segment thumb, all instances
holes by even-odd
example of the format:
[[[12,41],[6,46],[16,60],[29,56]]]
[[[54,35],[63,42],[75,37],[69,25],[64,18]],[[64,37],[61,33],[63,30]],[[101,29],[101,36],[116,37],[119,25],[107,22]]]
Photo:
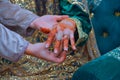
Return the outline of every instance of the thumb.
[[[60,21],[66,18],[70,18],[69,17],[68,15],[62,15],[60,16],[56,15],[55,17],[57,21]]]
[[[61,63],[66,59],[66,56],[67,52],[66,51],[62,51],[64,52],[60,53],[60,55],[59,55],[57,60],[55,61],[60,64]]]

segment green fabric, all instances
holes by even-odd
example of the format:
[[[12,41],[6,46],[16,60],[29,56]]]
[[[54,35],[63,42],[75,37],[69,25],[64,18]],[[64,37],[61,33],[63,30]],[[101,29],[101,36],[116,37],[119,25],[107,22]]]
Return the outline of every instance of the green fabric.
[[[80,1],[77,1],[73,0],[75,1],[71,0],[60,0],[60,2],[61,14],[68,15],[76,21],[77,24],[78,22],[77,26],[79,35],[78,37],[79,37],[77,41],[80,41],[81,43],[85,41],[86,39],[87,41],[87,38],[85,38],[89,36],[86,35],[88,35],[91,29],[91,26],[89,16],[85,8],[84,8],[81,6],[85,4],[80,5],[79,2]],[[80,37],[80,35],[83,35],[84,37]],[[82,23],[82,27],[81,26],[81,24],[79,25],[80,24],[78,23]],[[83,30],[81,33],[81,29]],[[77,37],[76,35],[75,37]],[[84,38],[85,40],[83,40]]]
[[[88,36],[88,34],[83,31],[82,28],[82,23],[76,18],[70,18],[72,19],[76,22],[78,35],[79,39],[77,40],[76,45],[79,46],[80,44],[81,43],[82,43],[87,40]]]
[[[120,47],[117,47],[119,48],[112,50],[114,51],[111,51],[104,55],[94,60],[89,62],[78,69],[74,74],[72,78],[72,80],[120,80]]]

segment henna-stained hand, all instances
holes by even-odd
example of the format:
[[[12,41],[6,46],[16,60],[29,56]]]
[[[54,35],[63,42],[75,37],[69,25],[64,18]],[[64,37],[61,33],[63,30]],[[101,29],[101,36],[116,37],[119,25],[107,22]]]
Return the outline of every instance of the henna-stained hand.
[[[76,50],[75,42],[74,37],[74,32],[76,28],[76,24],[75,21],[69,18],[67,18],[65,19],[60,22],[59,21],[59,25],[58,23],[55,28],[51,31],[46,42],[46,48],[50,47],[50,46],[55,39],[54,52],[55,53],[59,54],[59,49],[60,45],[63,45],[63,49],[66,51],[68,51],[68,44],[70,39],[71,46],[73,50]]]

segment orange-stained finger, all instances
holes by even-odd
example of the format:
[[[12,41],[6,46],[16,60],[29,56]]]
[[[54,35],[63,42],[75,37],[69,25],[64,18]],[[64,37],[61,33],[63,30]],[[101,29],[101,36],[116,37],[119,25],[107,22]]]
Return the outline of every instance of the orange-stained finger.
[[[76,50],[75,41],[74,37],[74,33],[71,33],[70,36],[70,40],[72,49],[75,50]]]
[[[50,29],[43,27],[41,27],[40,30],[44,33],[48,34],[50,31]]]
[[[61,27],[58,25],[57,28],[56,41],[54,47],[54,54],[55,52],[58,56],[60,49],[60,47],[63,36],[63,30],[62,32],[59,28]]]
[[[60,40],[56,40],[54,47],[54,53],[56,53],[57,55],[55,56],[57,56],[59,51],[60,51],[60,47],[61,41]]]
[[[64,35],[63,42],[64,50],[67,51],[68,51],[68,44],[69,40],[67,35]]]
[[[50,47],[51,44],[55,36],[55,35],[57,32],[56,28],[54,28],[50,33],[46,42],[46,47],[45,45],[46,48]]]

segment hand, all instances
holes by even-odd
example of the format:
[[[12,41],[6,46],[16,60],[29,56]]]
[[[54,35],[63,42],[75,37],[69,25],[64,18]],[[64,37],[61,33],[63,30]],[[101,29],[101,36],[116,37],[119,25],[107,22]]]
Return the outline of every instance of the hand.
[[[47,15],[40,17],[36,19],[31,23],[30,27],[37,29],[45,33],[49,33],[54,27],[54,25],[58,24],[58,22],[66,18],[68,18],[68,16],[66,15],[61,16],[55,15]]]
[[[76,24],[72,19],[68,18],[66,19],[65,19],[60,22],[59,23],[56,28],[53,29],[50,33],[47,40],[46,44],[46,48],[50,47],[51,43],[54,41],[54,37],[56,39],[54,47],[54,53],[57,53],[58,55],[60,45],[63,44],[63,47],[65,51],[68,51],[68,43],[70,38],[71,45],[73,50],[76,50],[75,42],[74,37],[74,32],[76,28]],[[62,40],[63,38],[63,42]]]
[[[30,55],[44,60],[53,62],[57,63],[61,63],[65,60],[66,56],[66,51],[60,52],[62,53],[58,56],[54,56],[56,55],[52,52],[51,52],[46,48],[45,47],[45,42],[43,43],[29,44],[29,45],[26,50],[25,53],[28,55]]]

